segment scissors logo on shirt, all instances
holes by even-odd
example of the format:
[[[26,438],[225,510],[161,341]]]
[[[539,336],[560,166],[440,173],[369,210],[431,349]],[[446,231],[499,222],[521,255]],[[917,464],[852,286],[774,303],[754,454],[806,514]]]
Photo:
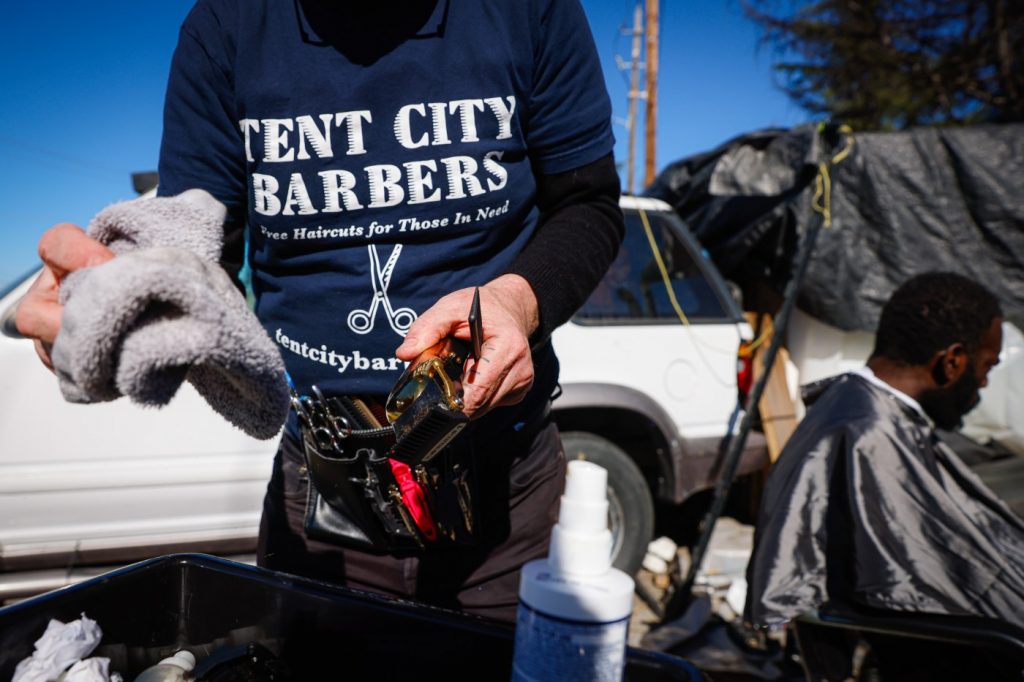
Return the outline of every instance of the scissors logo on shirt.
[[[378,308],[383,307],[389,326],[399,335],[404,337],[417,317],[416,311],[406,307],[396,309],[392,307],[387,292],[394,269],[402,249],[402,244],[396,244],[382,269],[379,255],[374,245],[367,245],[370,261],[370,275],[373,292],[373,296],[368,309],[356,309],[351,311],[347,319],[348,327],[357,334],[366,334],[372,331],[375,326]]]

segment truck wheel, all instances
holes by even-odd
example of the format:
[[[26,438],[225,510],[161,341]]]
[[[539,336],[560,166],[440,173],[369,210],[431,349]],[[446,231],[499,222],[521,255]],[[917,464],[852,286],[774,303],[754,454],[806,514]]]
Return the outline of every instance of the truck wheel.
[[[654,505],[648,485],[639,468],[625,452],[609,440],[587,432],[565,432],[561,436],[567,461],[574,459],[584,459],[604,467],[608,473],[609,528],[613,537],[612,560],[614,566],[632,577],[639,569],[654,531]]]

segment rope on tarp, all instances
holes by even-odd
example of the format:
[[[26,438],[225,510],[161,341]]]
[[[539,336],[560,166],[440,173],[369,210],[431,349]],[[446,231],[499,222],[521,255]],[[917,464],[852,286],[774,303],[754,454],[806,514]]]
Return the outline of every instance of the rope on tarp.
[[[819,161],[817,175],[815,179],[815,191],[812,198],[811,205],[812,209],[822,215],[824,228],[830,228],[832,223],[831,214],[831,177],[830,168],[840,163],[848,157],[852,151],[855,141],[852,129],[849,125],[843,124],[838,127],[838,133],[845,136],[845,143],[843,148],[833,156],[829,162]],[[819,133],[824,131],[824,123],[819,128]]]

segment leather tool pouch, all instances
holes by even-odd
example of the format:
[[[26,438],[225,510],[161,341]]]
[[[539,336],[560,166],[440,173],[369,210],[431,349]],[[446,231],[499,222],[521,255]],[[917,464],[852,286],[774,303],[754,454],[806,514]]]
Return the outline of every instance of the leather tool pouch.
[[[418,443],[425,441],[435,442],[436,419],[427,433],[406,432],[397,440],[394,427],[353,428],[345,437],[327,443],[316,438],[309,425],[302,424],[303,447],[310,479],[305,518],[305,530],[311,538],[377,553],[415,553],[427,547],[477,544],[480,537],[474,458],[470,438],[435,447],[428,458],[417,458]],[[443,416],[458,422],[456,432],[465,425],[466,417],[459,412]],[[350,425],[370,426],[358,420],[358,410],[348,409]],[[336,410],[342,410],[345,399],[331,399]],[[409,494],[415,498],[410,505]]]

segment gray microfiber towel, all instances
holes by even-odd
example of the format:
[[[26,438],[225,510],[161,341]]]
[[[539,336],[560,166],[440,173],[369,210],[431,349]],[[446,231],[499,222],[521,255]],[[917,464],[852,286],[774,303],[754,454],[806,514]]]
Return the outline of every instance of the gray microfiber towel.
[[[285,421],[290,403],[283,361],[278,350],[219,263],[225,207],[203,190],[190,190],[175,197],[132,200],[110,206],[99,213],[90,224],[87,232],[118,255],[104,264],[74,272],[61,283],[62,324],[51,354],[63,395],[67,401],[85,403],[108,401],[124,395],[145,406],[164,406],[172,399],[183,381],[188,380],[218,413],[253,437],[265,439],[275,436]]]

